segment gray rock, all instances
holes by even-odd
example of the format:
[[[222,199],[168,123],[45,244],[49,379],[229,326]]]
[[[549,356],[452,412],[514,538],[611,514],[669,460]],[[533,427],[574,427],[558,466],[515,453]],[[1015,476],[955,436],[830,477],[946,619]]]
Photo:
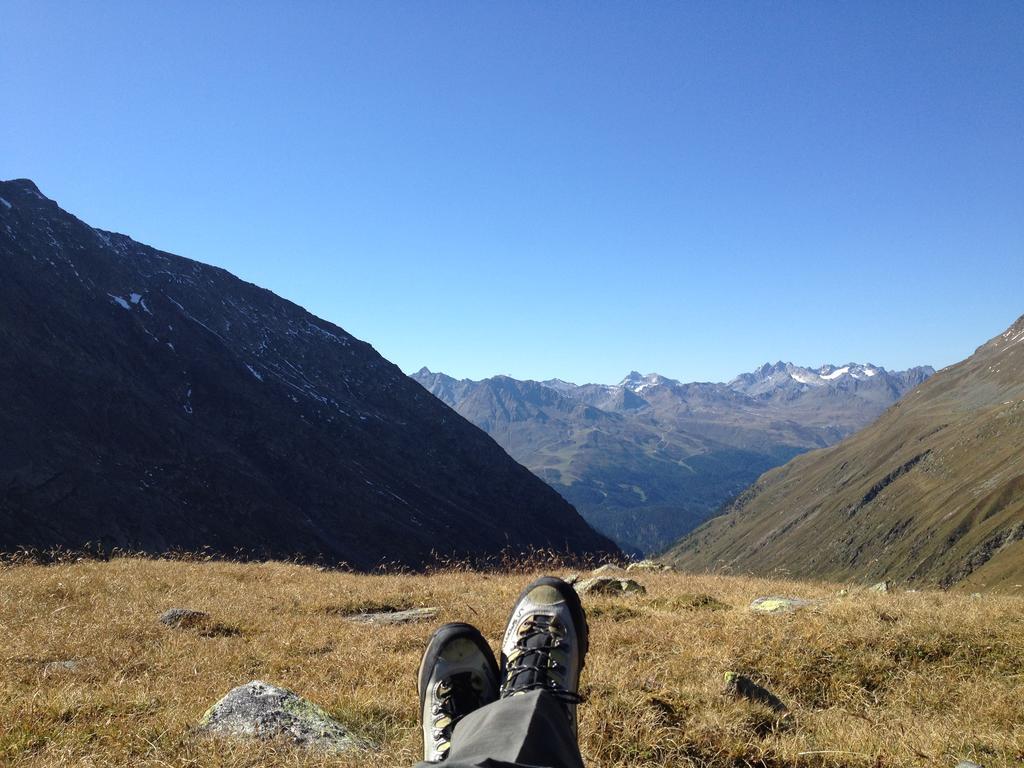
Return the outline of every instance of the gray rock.
[[[260,739],[285,738],[298,745],[322,749],[334,752],[370,748],[374,745],[369,740],[353,735],[321,708],[291,691],[259,681],[253,681],[232,690],[205,713],[199,724],[199,730],[204,733],[237,738]]]
[[[983,766],[979,764],[972,761],[966,760],[960,760],[955,768],[983,768]]]
[[[751,611],[766,613],[788,613],[814,605],[814,601],[799,598],[772,596],[758,597],[751,603],[749,607]]]
[[[43,676],[46,677],[64,672],[76,671],[80,666],[80,661],[76,659],[69,659],[67,660],[56,660],[45,663],[42,668]]]
[[[624,569],[617,565],[608,563],[601,566],[592,571],[592,576],[618,577],[625,573]]]
[[[873,585],[869,588],[869,591],[889,594],[892,590],[892,585],[890,581],[886,580],[877,583]]]
[[[567,583],[571,585],[575,585],[580,579],[579,573],[573,573],[566,576],[563,580]]]
[[[178,608],[173,608],[166,611],[160,615],[159,620],[162,624],[174,628],[192,628],[203,625],[208,621],[209,617],[207,613],[190,609]]]
[[[635,580],[603,577],[595,577],[578,582],[573,586],[580,595],[604,595],[645,594],[647,590]]]
[[[350,622],[380,625],[392,625],[403,624],[433,619],[437,615],[438,609],[434,607],[425,607],[406,610],[355,614],[344,618]]]
[[[672,567],[647,559],[636,562],[630,563],[626,568],[627,571],[666,571],[671,570]]]
[[[774,694],[767,689],[759,685],[746,676],[731,671],[725,673],[725,685],[724,694],[761,703],[778,712],[786,712],[788,707]]]

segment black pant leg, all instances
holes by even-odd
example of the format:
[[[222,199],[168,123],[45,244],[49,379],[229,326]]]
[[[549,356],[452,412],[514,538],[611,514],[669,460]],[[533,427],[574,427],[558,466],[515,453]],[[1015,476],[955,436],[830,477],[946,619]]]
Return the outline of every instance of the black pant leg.
[[[541,690],[509,697],[482,707],[464,718],[455,728],[449,757],[440,766],[450,768],[584,768],[577,739],[562,705],[549,692]],[[427,768],[438,764],[420,763],[416,768]]]

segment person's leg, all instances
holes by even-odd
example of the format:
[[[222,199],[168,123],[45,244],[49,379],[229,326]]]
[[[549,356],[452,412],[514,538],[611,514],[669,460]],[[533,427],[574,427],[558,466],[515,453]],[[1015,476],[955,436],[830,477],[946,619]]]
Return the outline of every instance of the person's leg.
[[[476,710],[464,718],[455,728],[450,754],[445,763],[445,768],[467,768],[471,766],[541,766],[545,768],[584,768],[576,737],[562,703],[548,691],[536,690],[505,698]]]
[[[447,768],[469,768],[473,766],[504,766],[554,768],[583,768],[576,733],[576,705],[579,701],[578,687],[588,645],[588,631],[582,606],[575,590],[561,579],[544,577],[530,584],[520,596],[512,612],[502,643],[502,654],[500,700],[460,714],[443,755]],[[446,690],[445,675],[431,671],[430,648],[420,672],[421,704],[425,701],[423,692],[440,683],[440,690]],[[430,705],[421,707],[424,724],[425,760],[416,768],[429,768],[438,758],[433,757],[428,719]]]

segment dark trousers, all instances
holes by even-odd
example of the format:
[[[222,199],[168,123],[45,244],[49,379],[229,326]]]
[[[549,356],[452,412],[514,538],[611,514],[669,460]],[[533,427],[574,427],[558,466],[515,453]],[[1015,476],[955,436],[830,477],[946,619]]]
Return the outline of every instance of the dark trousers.
[[[420,763],[416,768],[497,768],[584,768],[576,737],[563,707],[549,692],[540,690],[501,699],[474,711],[458,723],[453,732],[452,745],[448,758],[442,764]]]

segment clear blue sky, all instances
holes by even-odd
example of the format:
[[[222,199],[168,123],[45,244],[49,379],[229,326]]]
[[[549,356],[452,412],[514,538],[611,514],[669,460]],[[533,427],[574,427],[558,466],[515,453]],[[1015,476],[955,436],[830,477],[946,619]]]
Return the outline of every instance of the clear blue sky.
[[[892,368],[956,362],[1024,312],[1024,4],[1017,2],[564,3],[560,2],[90,2],[0,1],[0,178],[29,177],[61,205],[95,226],[121,231],[151,245],[227,268],[348,329],[410,373],[421,365],[474,379],[491,374],[613,383],[633,368],[690,380],[723,380],[770,359],[810,364],[868,361]]]

